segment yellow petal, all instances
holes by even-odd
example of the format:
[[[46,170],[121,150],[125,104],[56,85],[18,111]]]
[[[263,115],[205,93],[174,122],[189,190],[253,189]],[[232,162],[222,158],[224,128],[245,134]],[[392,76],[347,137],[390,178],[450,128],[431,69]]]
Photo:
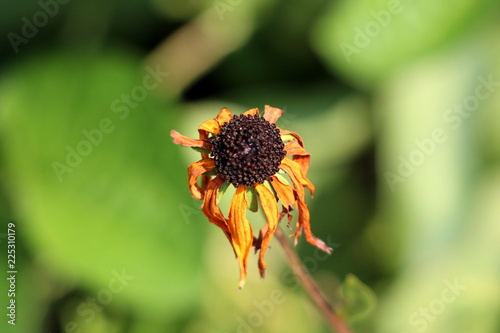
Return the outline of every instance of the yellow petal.
[[[228,228],[231,235],[231,242],[239,263],[240,271],[239,289],[241,289],[245,283],[247,272],[247,265],[248,257],[253,241],[253,236],[252,229],[246,217],[246,209],[247,205],[246,198],[246,186],[239,186],[236,191],[230,205],[229,213]]]
[[[208,133],[217,134],[219,133],[221,126],[225,123],[230,121],[233,117],[231,111],[226,108],[222,108],[216,118],[208,120],[204,122],[199,126],[198,131],[200,135],[200,140],[206,140],[208,137]]]
[[[230,121],[231,120],[233,116],[230,110],[224,107],[224,109],[223,107],[216,118],[215,118],[216,120],[219,124],[221,126],[225,123]]]
[[[216,166],[213,160],[209,158],[205,158],[197,162],[192,163],[188,168],[188,185],[193,198],[200,200],[203,198],[204,192],[204,188],[200,188],[197,184],[197,180],[199,176],[208,171],[212,170]]]
[[[258,114],[259,112],[258,108],[252,108],[254,109],[250,109],[242,113],[245,115],[249,115],[254,116]]]
[[[264,260],[264,257],[268,247],[270,241],[275,232],[278,225],[278,217],[279,219],[278,207],[276,199],[273,193],[264,185],[260,184],[256,184],[255,189],[258,193],[261,204],[267,219],[267,231],[262,237],[259,259],[259,268],[261,277],[264,278],[265,276],[265,270],[267,266]]]
[[[264,113],[263,118],[267,120],[269,123],[274,124],[280,118],[283,113],[283,110],[266,105],[264,111]]]

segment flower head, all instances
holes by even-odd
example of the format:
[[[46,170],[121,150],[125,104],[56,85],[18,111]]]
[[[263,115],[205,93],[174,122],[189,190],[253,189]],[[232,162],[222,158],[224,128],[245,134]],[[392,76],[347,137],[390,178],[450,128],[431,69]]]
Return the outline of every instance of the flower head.
[[[307,241],[329,254],[333,250],[312,234],[310,227],[310,217],[308,208],[305,202],[305,187],[314,195],[314,186],[306,177],[309,166],[310,156],[304,148],[304,144],[299,134],[281,129],[275,124],[282,114],[282,110],[267,105],[261,118],[258,109],[251,109],[240,115],[233,115],[227,108],[223,108],[216,118],[205,121],[198,127],[199,139],[192,139],[184,136],[173,130],[170,134],[175,144],[195,148],[201,151],[201,159],[188,167],[188,185],[192,196],[198,200],[202,200],[202,210],[210,222],[221,228],[232,246],[239,263],[240,271],[239,288],[243,286],[246,278],[248,257],[252,246],[260,252],[258,262],[261,277],[265,276],[266,265],[264,258],[266,251],[279,223],[285,215],[288,219],[288,227],[292,219],[291,211],[296,207],[299,211],[294,235],[296,245],[300,235],[304,233]],[[246,217],[246,209],[255,210],[247,198],[257,198],[268,221],[261,230],[256,238],[253,234],[252,228]],[[218,206],[219,198],[230,183],[236,188],[227,216],[223,214]],[[282,211],[278,211],[278,203],[281,203]],[[201,176],[201,184],[197,183]]]

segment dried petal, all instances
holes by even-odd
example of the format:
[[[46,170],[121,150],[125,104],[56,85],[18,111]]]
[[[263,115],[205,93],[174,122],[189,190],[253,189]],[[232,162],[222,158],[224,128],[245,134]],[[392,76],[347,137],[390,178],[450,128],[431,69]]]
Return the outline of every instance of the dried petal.
[[[173,139],[173,144],[178,144],[185,147],[198,148],[204,149],[208,152],[212,151],[211,150],[211,145],[208,141],[192,139],[182,135],[178,132],[174,130],[170,131],[170,135]]]
[[[240,270],[240,274],[239,289],[241,289],[245,283],[247,272],[247,264],[249,253],[253,243],[253,235],[251,226],[246,217],[246,211],[247,203],[245,198],[246,196],[246,186],[239,186],[236,190],[230,206],[229,213],[228,228],[232,238],[231,241],[234,251],[239,262]]]
[[[255,189],[259,196],[262,207],[266,216],[267,222],[267,232],[263,235],[260,248],[259,263],[259,268],[261,277],[264,278],[265,276],[265,271],[267,266],[264,260],[264,257],[268,247],[270,241],[275,232],[278,225],[278,219],[279,217],[276,199],[273,193],[264,185],[260,184],[256,184]]]
[[[263,118],[267,120],[269,123],[274,124],[275,124],[278,119],[280,118],[283,113],[283,110],[266,105],[264,111],[264,113]]]
[[[200,188],[197,184],[197,180],[199,176],[208,171],[210,171],[215,168],[215,164],[213,160],[209,158],[205,158],[197,162],[192,163],[188,168],[188,185],[193,198],[200,200],[203,198],[204,193],[204,189]]]

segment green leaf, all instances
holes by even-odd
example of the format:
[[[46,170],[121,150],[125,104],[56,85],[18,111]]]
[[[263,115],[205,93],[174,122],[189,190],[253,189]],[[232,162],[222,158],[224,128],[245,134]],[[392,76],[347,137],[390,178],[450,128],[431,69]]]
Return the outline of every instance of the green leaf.
[[[154,68],[142,71],[139,59],[124,56],[121,51],[90,55],[59,52],[53,54],[38,55],[14,68],[3,78],[0,99],[3,162],[11,200],[31,253],[57,276],[77,281],[87,289],[96,290],[109,289],[110,281],[116,281],[116,275],[131,277],[122,281],[123,290],[112,297],[126,299],[135,310],[152,315],[173,316],[196,303],[200,287],[201,242],[204,229],[192,222],[203,217],[201,213],[190,214],[190,218],[183,218],[182,207],[192,201],[187,190],[185,171],[187,167],[181,160],[178,147],[170,142],[169,130],[177,126],[172,115],[179,114],[172,103],[160,103],[152,97],[155,83],[162,78],[151,74]],[[121,286],[117,282],[113,290]]]
[[[286,177],[281,173],[279,172],[274,175],[280,182],[281,182],[286,185],[290,185],[290,183]]]
[[[217,196],[217,202],[218,204],[220,200],[223,195],[224,195],[230,184],[230,183],[226,181],[220,187]]]
[[[285,135],[281,135],[281,139],[285,144],[296,139],[295,138],[293,135],[289,134],[283,134]]]
[[[342,286],[341,292],[345,300],[345,304],[339,309],[339,313],[344,317],[350,320],[356,320],[361,319],[369,315],[376,308],[376,297],[375,293],[355,276],[351,274],[348,274]]]
[[[246,194],[247,206],[249,210],[253,212],[257,212],[258,210],[258,196],[254,188],[252,187],[247,187]]]
[[[451,38],[467,31],[470,26],[477,21],[489,6],[490,0],[437,1],[431,0],[409,1],[389,0],[345,0],[339,2],[335,2],[319,21],[314,31],[313,40],[317,52],[336,73],[340,73],[361,86],[372,86],[405,64],[428,52],[449,42]]]
[[[200,153],[206,153],[208,154],[209,152],[203,148],[193,147],[190,148]]]

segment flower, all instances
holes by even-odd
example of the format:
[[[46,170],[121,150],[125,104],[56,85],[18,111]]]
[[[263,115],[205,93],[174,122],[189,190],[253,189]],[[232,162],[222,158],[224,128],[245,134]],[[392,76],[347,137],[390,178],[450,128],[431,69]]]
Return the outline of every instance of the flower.
[[[302,138],[296,133],[281,129],[275,124],[282,114],[282,110],[266,105],[262,118],[257,108],[251,109],[238,116],[234,115],[226,108],[222,108],[217,117],[204,122],[198,127],[199,139],[193,139],[183,136],[173,129],[170,134],[175,144],[196,149],[201,152],[201,160],[193,163],[188,167],[188,187],[194,199],[203,200],[201,208],[211,223],[221,228],[232,246],[239,263],[240,273],[239,289],[243,287],[246,278],[248,257],[253,245],[256,252],[260,250],[258,264],[261,277],[265,276],[266,264],[264,258],[270,242],[282,218],[287,214],[289,228],[292,220],[291,212],[296,205],[298,212],[296,229],[292,236],[296,245],[300,235],[304,232],[306,240],[313,245],[328,253],[332,251],[324,242],[314,236],[311,231],[309,210],[305,202],[305,187],[314,195],[314,186],[306,177],[309,166],[310,156],[305,149]],[[257,211],[253,202],[257,198],[268,221],[260,231],[258,237],[254,237],[251,225],[246,217],[246,209]],[[218,206],[218,201],[230,183],[236,188],[227,217],[223,214]],[[282,213],[278,209],[278,201],[282,206]],[[197,182],[201,176],[201,185]]]

